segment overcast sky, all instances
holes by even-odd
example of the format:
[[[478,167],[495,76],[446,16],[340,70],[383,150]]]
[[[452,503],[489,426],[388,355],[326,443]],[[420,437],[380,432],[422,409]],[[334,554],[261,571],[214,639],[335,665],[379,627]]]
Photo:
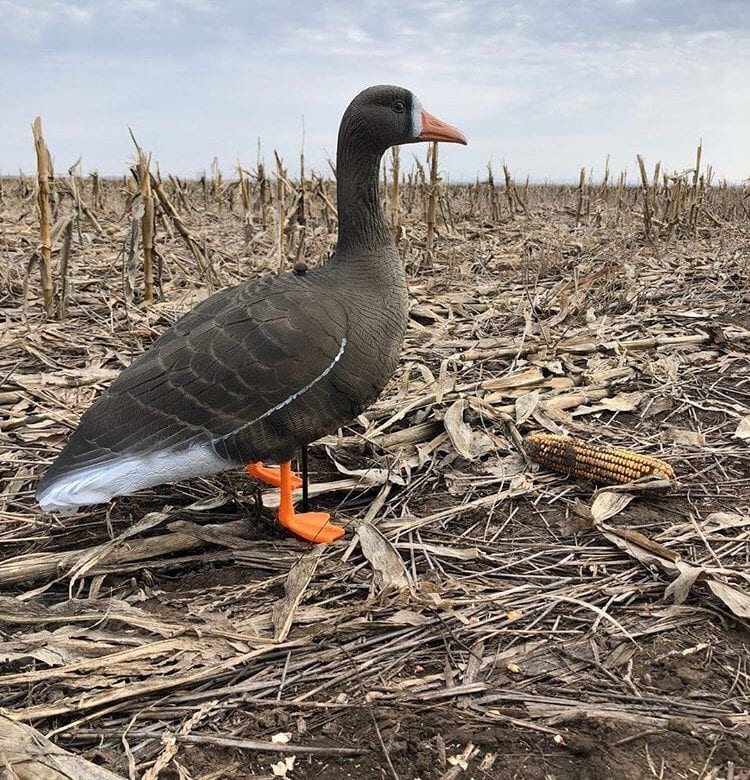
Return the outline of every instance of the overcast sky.
[[[432,113],[465,131],[469,147],[442,146],[441,167],[454,180],[486,175],[486,163],[507,161],[517,178],[572,180],[582,164],[600,174],[607,153],[613,169],[635,171],[635,153],[644,153],[649,167],[659,159],[670,168],[685,169],[693,163],[696,143],[703,138],[704,156],[720,176],[740,181],[750,175],[750,4],[745,0],[526,0],[522,2],[451,0],[316,3],[305,0],[69,0],[0,0],[0,169],[4,174],[34,167],[30,122],[39,113],[59,171],[82,155],[84,170],[122,174],[132,156],[128,125],[165,171],[189,176],[207,168],[215,154],[226,172],[239,154],[246,166],[254,165],[258,136],[269,161],[275,146],[291,167],[298,153],[304,115],[307,159],[312,168],[326,170],[325,154],[333,156],[339,117],[353,94],[374,83],[396,83],[413,90]]]

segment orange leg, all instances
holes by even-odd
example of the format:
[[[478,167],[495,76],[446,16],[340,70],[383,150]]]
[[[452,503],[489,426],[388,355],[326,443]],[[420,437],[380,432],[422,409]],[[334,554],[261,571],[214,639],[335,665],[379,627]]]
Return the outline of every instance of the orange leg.
[[[245,469],[246,473],[269,485],[276,487],[281,487],[281,483],[280,468],[264,466],[260,461],[246,465]],[[303,483],[301,478],[292,473],[292,489],[296,489],[301,488]]]
[[[288,461],[280,465],[280,488],[281,494],[278,515],[279,524],[297,536],[309,542],[318,543],[330,543],[342,537],[345,533],[343,529],[332,524],[328,513],[319,512],[295,513],[292,498],[292,476],[291,465]]]

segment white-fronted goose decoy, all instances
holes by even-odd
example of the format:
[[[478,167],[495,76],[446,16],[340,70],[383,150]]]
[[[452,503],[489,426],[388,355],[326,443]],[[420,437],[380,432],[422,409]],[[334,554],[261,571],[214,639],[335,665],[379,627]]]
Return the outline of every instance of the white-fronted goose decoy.
[[[290,460],[296,449],[333,431],[354,418],[376,398],[396,369],[407,321],[407,291],[404,271],[378,197],[378,167],[385,149],[395,145],[429,140],[466,143],[461,132],[429,115],[410,91],[394,86],[375,86],[362,91],[346,109],[339,130],[337,156],[338,240],[334,256],[323,266],[305,273],[265,276],[214,294],[181,318],[126,369],[84,414],[77,429],[39,485],[35,496],[44,510],[70,514],[83,505],[96,504],[163,483],[212,474],[243,465],[250,474],[281,489],[278,522],[297,536],[312,542],[331,542],[345,533],[322,512],[295,513],[291,493],[300,481],[292,474]],[[279,469],[261,465],[264,460],[280,463]]]

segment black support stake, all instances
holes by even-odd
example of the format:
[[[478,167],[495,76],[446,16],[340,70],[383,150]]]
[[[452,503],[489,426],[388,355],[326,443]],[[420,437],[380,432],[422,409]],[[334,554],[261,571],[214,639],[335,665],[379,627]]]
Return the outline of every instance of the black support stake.
[[[308,486],[308,465],[307,446],[303,444],[300,455],[302,479],[302,512],[308,512],[308,501],[309,497]]]

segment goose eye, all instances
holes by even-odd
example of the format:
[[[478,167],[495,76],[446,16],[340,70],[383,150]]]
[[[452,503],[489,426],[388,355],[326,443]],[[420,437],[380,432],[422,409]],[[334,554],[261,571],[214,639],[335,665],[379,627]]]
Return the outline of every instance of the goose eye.
[[[405,105],[403,101],[399,100],[397,100],[393,105],[393,110],[398,113],[403,113],[405,110]]]

